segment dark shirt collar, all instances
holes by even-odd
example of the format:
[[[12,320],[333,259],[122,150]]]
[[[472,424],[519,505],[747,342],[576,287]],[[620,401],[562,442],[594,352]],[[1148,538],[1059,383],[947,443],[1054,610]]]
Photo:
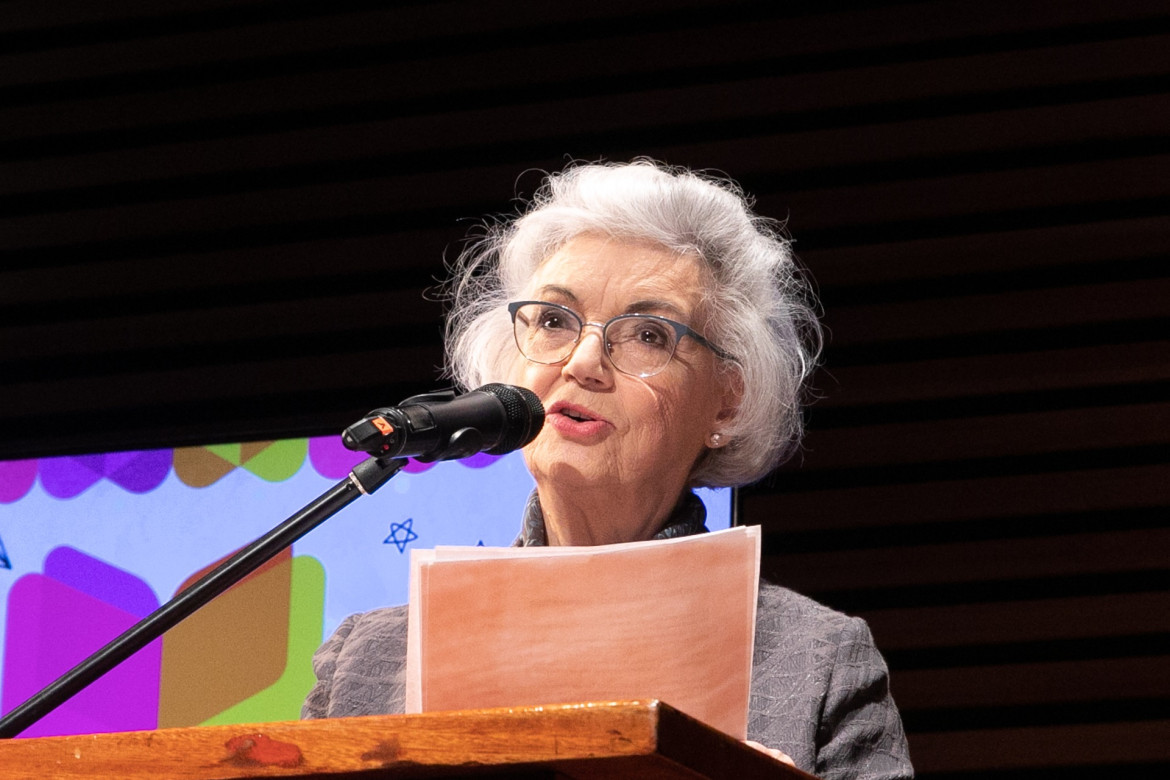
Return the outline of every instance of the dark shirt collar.
[[[705,525],[706,513],[705,505],[692,491],[685,491],[663,527],[654,535],[652,539],[666,539],[708,532]],[[533,490],[526,504],[522,531],[513,543],[514,547],[529,546],[548,546],[548,541],[544,518],[537,491]]]

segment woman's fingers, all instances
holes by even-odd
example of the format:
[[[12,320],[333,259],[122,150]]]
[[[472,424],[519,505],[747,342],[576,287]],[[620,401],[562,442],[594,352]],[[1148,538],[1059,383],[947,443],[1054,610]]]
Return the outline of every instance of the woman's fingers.
[[[775,749],[769,748],[758,742],[751,740],[745,740],[746,744],[763,752],[789,765],[795,767],[794,761],[786,754],[779,750]]]

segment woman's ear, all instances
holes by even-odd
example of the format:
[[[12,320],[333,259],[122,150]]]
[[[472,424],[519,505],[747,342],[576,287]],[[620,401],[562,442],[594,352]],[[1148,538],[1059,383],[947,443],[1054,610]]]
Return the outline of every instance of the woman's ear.
[[[716,422],[723,426],[728,426],[737,416],[744,392],[744,383],[741,368],[737,365],[721,371],[720,380],[722,387],[720,408],[716,417]]]

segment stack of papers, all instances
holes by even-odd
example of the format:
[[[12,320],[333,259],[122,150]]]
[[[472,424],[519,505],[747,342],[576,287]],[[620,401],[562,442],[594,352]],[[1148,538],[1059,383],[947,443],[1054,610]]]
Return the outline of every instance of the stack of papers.
[[[746,733],[761,544],[758,526],[674,539],[592,547],[547,547],[515,548],[449,547],[412,551],[407,666],[407,712],[630,699],[659,699],[740,740]]]

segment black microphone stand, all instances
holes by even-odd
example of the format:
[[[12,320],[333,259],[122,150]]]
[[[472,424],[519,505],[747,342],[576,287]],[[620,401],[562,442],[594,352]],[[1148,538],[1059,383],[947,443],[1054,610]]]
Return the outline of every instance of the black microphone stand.
[[[0,739],[13,738],[94,681],[254,571],[285,548],[362,495],[370,495],[406,465],[406,459],[372,457],[356,466],[347,477],[269,532],[238,552],[186,589],[0,719]]]

